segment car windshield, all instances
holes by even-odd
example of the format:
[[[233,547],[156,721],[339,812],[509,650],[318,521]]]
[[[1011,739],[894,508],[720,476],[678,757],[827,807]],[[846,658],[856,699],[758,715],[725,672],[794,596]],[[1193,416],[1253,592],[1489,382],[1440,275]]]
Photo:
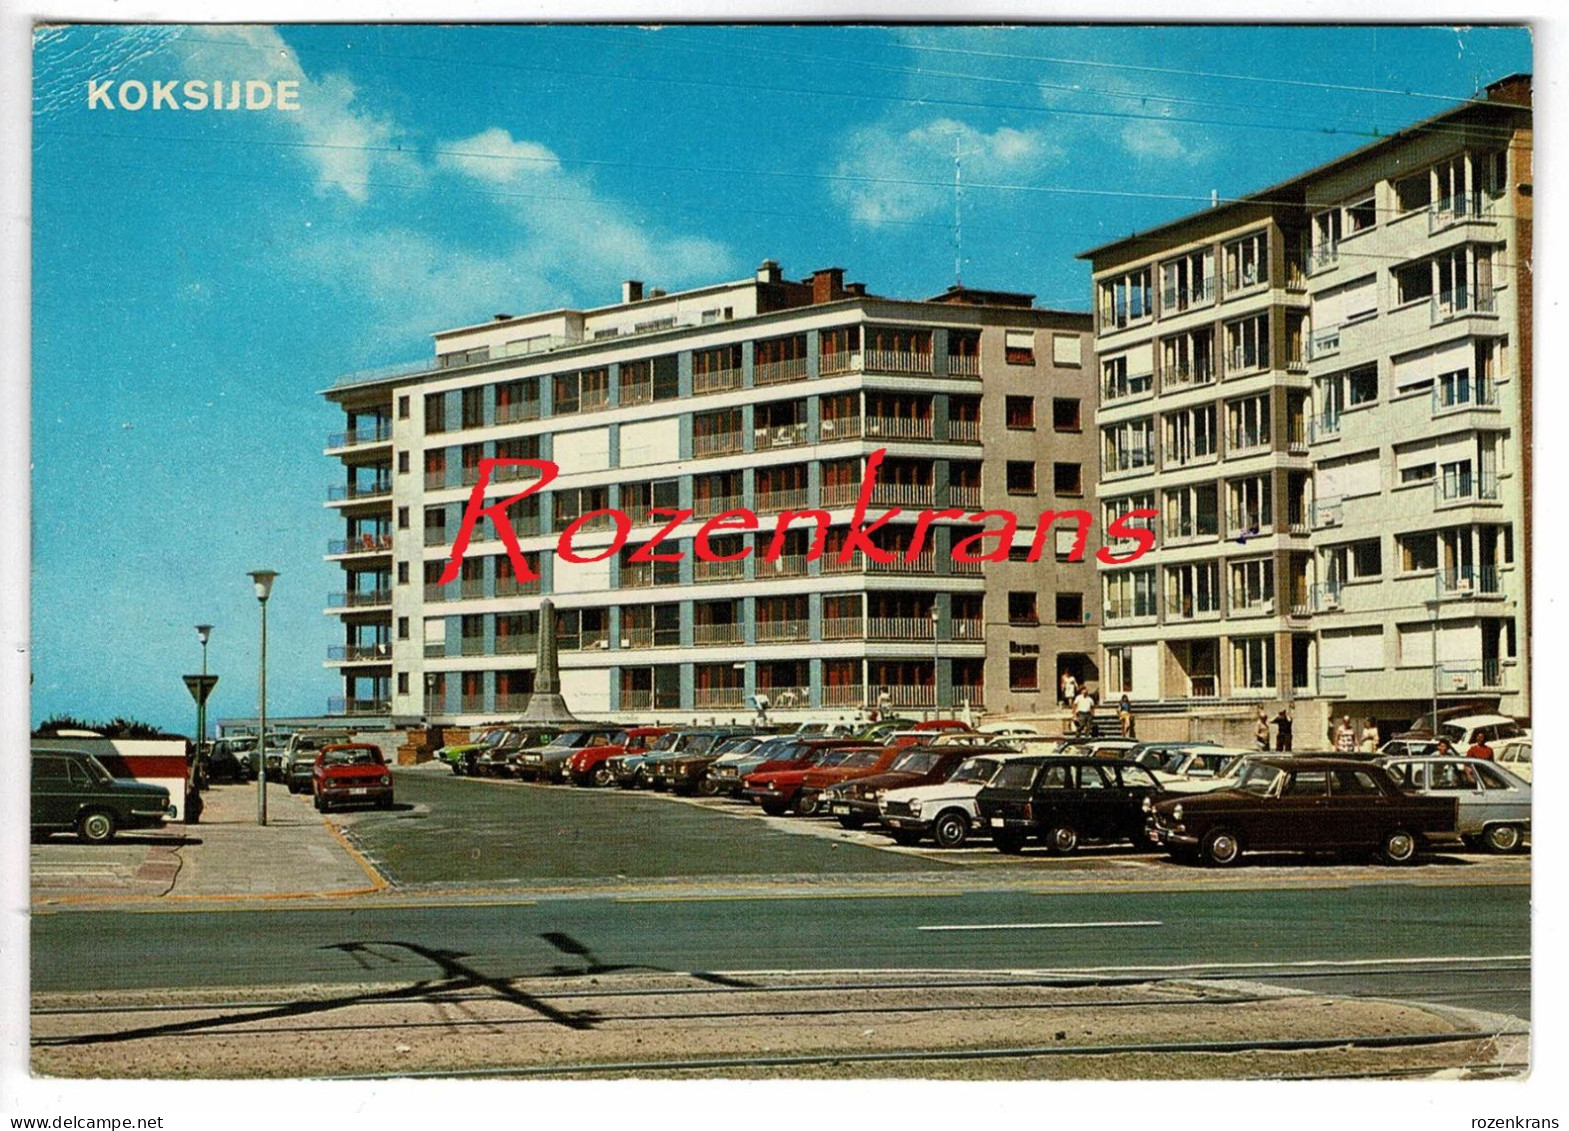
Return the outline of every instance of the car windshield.
[[[996,758],[969,758],[960,763],[949,781],[953,783],[983,784],[991,780],[1001,763]]]
[[[823,768],[841,765],[849,757],[849,751],[841,748],[829,748],[820,751],[810,760],[810,764],[818,768]]]
[[[678,732],[670,732],[661,736],[648,748],[657,753],[674,749],[681,736]]]
[[[1242,767],[1236,788],[1240,789],[1258,796],[1264,796],[1270,793],[1284,772],[1275,767],[1257,763],[1250,763]]]
[[[936,751],[924,750],[907,752],[898,758],[890,768],[890,772],[902,772],[920,774],[928,773],[936,766],[939,760],[943,755]]]
[[[875,765],[882,756],[879,751],[862,751],[850,753],[838,764],[840,768],[849,769],[870,767]]]
[[[321,755],[324,766],[336,766],[376,764],[381,761],[379,751],[371,748],[356,748],[352,749],[330,750]]]
[[[707,752],[722,736],[710,734],[699,734],[692,737],[691,741],[683,747],[683,752],[691,754],[702,754]]]

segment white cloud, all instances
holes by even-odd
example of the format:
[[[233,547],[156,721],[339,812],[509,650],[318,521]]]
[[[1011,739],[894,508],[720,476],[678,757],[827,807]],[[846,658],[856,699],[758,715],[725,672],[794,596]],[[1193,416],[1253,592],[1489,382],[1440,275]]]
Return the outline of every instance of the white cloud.
[[[854,130],[845,141],[846,154],[834,167],[834,196],[857,221],[871,225],[917,219],[951,206],[956,145],[965,181],[980,182],[1027,177],[1061,154],[1061,150],[1040,131],[1002,127],[988,134],[965,123],[944,118],[905,131],[883,123]]]
[[[449,143],[438,151],[436,165],[443,170],[460,173],[487,184],[511,184],[545,173],[560,173],[560,159],[546,146],[532,142],[515,140],[508,131],[494,127],[467,139]]]

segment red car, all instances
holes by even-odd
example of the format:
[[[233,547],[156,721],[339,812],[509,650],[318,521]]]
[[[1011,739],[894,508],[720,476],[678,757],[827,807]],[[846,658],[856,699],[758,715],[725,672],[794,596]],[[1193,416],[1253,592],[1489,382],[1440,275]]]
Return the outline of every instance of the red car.
[[[350,804],[372,804],[381,809],[390,808],[393,802],[393,784],[384,757],[379,747],[365,743],[349,743],[325,747],[316,758],[313,773],[313,793],[316,810],[324,812],[332,807]]]
[[[880,755],[883,748],[861,744],[846,744],[830,740],[822,743],[809,743],[795,761],[782,763],[765,763],[744,779],[742,795],[758,803],[767,814],[781,816],[793,806],[799,815],[806,815],[815,810],[816,794],[812,795],[812,809],[802,810],[801,787],[807,774],[830,767],[856,754]]]
[[[611,783],[613,774],[607,760],[618,755],[645,753],[655,740],[669,731],[666,727],[638,727],[626,729],[627,742],[623,745],[608,745],[585,747],[569,757],[566,764],[567,771],[573,783],[580,786],[605,786]]]
[[[905,753],[906,747],[892,745],[851,752],[850,756],[831,765],[815,767],[803,775],[800,791],[794,808],[798,815],[809,816],[818,812],[822,793],[825,789],[858,778],[884,773]]]

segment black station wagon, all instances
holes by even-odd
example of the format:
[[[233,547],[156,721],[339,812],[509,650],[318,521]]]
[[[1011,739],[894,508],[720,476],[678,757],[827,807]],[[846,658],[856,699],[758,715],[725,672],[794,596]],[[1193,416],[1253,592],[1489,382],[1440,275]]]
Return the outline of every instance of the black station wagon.
[[[1143,766],[1101,758],[1040,755],[1008,761],[976,798],[980,823],[991,832],[994,844],[1002,853],[1019,853],[1028,838],[1038,838],[1055,854],[1070,854],[1083,842],[1113,843],[1121,841],[1144,842],[1148,805],[1160,790],[1155,778]]]

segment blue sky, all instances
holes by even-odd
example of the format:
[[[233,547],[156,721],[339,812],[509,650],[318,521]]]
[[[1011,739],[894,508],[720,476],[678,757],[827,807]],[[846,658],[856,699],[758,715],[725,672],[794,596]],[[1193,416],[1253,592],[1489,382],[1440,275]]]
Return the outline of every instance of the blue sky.
[[[340,632],[320,611],[342,572],[320,556],[343,527],[320,504],[339,471],[320,449],[342,420],[317,393],[342,372],[429,355],[429,331],[511,311],[612,302],[624,277],[671,289],[748,274],[762,258],[778,258],[792,278],[835,264],[877,293],[925,298],[954,282],[954,148],[964,164],[962,275],[967,285],[1034,292],[1042,306],[1088,309],[1088,271],[1074,253],[1227,197],[1259,189],[1447,107],[1507,73],[1532,70],[1530,34],[1520,28],[1082,28],[174,27],[93,26],[42,30],[35,41],[33,337],[33,714],[128,715],[189,731],[194,711],[178,676],[200,664],[194,624],[211,622],[216,714],[254,711],[258,612],[245,572],[263,566],[281,571],[269,616],[269,702],[272,713],[319,713],[342,688],[321,662]],[[88,79],[288,79],[300,82],[300,112],[89,111]]]

